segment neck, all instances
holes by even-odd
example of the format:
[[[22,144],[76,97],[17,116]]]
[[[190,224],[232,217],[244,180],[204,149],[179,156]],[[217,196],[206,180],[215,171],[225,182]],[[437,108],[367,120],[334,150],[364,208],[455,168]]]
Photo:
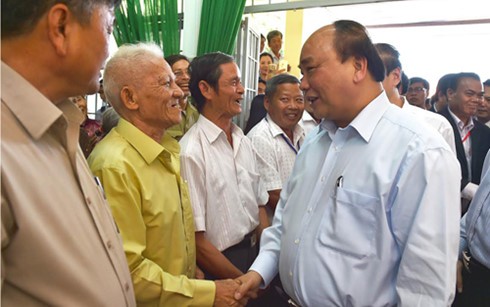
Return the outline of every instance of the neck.
[[[339,128],[344,128],[352,122],[367,105],[371,103],[374,99],[380,95],[383,90],[381,83],[373,81],[365,83],[365,85],[360,87],[357,91],[362,96],[351,96],[353,97],[346,96],[347,102],[358,102],[355,104],[350,106],[352,110],[346,110],[343,117],[338,119],[331,119]]]
[[[400,95],[399,94],[398,89],[394,88],[390,91],[386,91],[387,96],[390,102],[395,105],[401,108],[403,107],[404,101]]]
[[[230,144],[233,146],[232,141],[232,118],[223,114],[219,112],[215,112],[211,107],[207,107],[211,104],[206,103],[203,108],[202,111],[202,116],[206,117],[209,120],[217,126],[222,130],[224,131]]]
[[[160,144],[162,140],[164,134],[166,130],[165,128],[156,127],[149,125],[146,121],[142,120],[139,118],[125,118],[125,119],[137,128],[156,142]]]

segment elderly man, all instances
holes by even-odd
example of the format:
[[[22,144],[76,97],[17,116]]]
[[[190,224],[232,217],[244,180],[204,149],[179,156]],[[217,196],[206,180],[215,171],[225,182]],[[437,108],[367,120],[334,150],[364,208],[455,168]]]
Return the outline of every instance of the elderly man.
[[[108,43],[114,19],[114,9],[120,2],[111,0],[34,1],[3,0],[1,14],[1,56],[2,60],[1,111],[2,145],[1,150],[1,302],[3,306],[135,306],[134,294],[119,235],[110,212],[78,146],[79,126],[85,118],[68,97],[97,92],[100,71],[108,54]]]
[[[186,184],[180,175],[178,142],[165,133],[167,129],[181,121],[181,111],[178,103],[183,94],[175,82],[175,78],[159,47],[149,44],[122,46],[106,65],[104,76],[104,86],[108,100],[121,117],[117,125],[96,147],[89,158],[91,169],[101,180],[110,205],[123,239],[123,244],[133,281],[138,306],[210,306],[214,304],[218,306],[234,303],[230,292],[238,286],[233,280],[212,282],[194,279],[196,266],[194,228]]]
[[[294,161],[304,139],[304,129],[298,124],[302,117],[304,109],[304,99],[303,94],[299,86],[300,82],[296,77],[286,74],[282,74],[274,77],[267,82],[264,104],[267,111],[267,116],[253,128],[247,135],[250,139],[261,159],[258,159],[259,173],[264,180],[264,185],[269,194],[269,200],[267,204],[269,216],[271,217],[276,207],[282,187],[288,178],[294,165]]]
[[[181,140],[182,152],[181,156],[183,177],[188,181],[196,228],[197,262],[205,272],[208,279],[225,278],[236,278],[246,271],[257,255],[258,238],[263,228],[268,225],[265,208],[268,198],[267,192],[263,187],[258,171],[257,156],[249,139],[244,136],[242,130],[232,122],[232,118],[240,113],[244,90],[240,80],[240,72],[232,57],[222,53],[211,53],[194,59],[191,63],[191,71],[190,90],[201,115],[196,123]]]
[[[298,155],[290,178],[283,190],[274,218],[273,225],[264,231],[260,253],[249,272],[240,278],[243,283],[236,295],[238,299],[248,290],[267,285],[278,272],[286,293],[301,306],[447,306],[453,299],[458,245],[459,219],[458,196],[458,163],[449,147],[438,133],[421,128],[411,115],[391,104],[383,91],[381,83],[385,77],[384,66],[369,38],[366,29],[356,22],[341,20],[316,31],[305,43],[301,52],[300,65],[303,75],[301,85],[316,114],[324,119],[318,128],[311,132]]]

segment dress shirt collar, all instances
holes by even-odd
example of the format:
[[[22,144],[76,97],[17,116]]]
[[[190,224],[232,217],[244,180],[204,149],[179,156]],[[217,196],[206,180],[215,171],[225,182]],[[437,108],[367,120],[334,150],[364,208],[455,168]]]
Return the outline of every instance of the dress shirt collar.
[[[214,123],[201,114],[199,117],[198,122],[202,129],[209,143],[211,144],[217,141],[221,135],[226,141],[226,135],[224,131]],[[231,125],[234,152],[235,156],[238,149],[242,139],[244,135],[241,129],[232,122]]]
[[[172,137],[165,133],[160,144],[155,141],[132,124],[122,118],[121,118],[115,129],[122,137],[128,141],[143,158],[147,164],[151,164],[161,153],[166,158],[170,157],[170,153],[179,153],[179,146],[177,142],[172,139]]]
[[[267,114],[265,119],[264,119],[267,123],[271,132],[272,136],[274,137],[278,136],[282,134],[287,137],[288,137],[284,131],[273,121],[271,117]],[[293,132],[293,140],[289,140],[292,141],[295,145],[299,139],[304,133],[304,129],[298,124],[296,124],[296,125]]]
[[[474,125],[473,119],[471,116],[470,118],[467,125],[465,126],[464,122],[452,112],[450,108],[448,106],[448,110],[450,114],[457,126],[460,132],[460,133],[464,131],[469,131],[473,129]]]
[[[69,122],[75,122],[78,127],[83,121],[83,115],[74,104],[69,101],[68,99],[60,103],[56,104],[49,100],[18,73],[2,61],[1,66],[1,76],[2,81],[1,86],[2,100],[33,139],[40,139],[56,121],[64,115]]]
[[[372,101],[364,107],[361,111],[352,121],[347,127],[340,129],[347,129],[351,127],[356,130],[363,139],[368,143],[373,133],[375,128],[382,117],[386,111],[391,105],[384,91]],[[332,121],[324,119],[320,125],[320,130],[326,130],[329,134],[332,140],[338,128]]]

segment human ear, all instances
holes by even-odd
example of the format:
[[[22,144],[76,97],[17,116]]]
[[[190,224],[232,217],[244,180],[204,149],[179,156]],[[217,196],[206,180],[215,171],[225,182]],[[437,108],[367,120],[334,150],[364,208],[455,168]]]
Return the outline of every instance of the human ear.
[[[206,82],[207,81],[201,80],[198,84],[201,94],[203,95],[206,100],[211,100],[213,96],[214,92],[214,89]]]
[[[264,106],[267,111],[269,111],[270,103],[270,101],[268,97],[266,96],[264,96]]]
[[[72,31],[72,27],[71,23],[74,21],[74,17],[66,5],[61,3],[58,3],[50,8],[47,14],[47,20],[48,36],[50,41],[53,46],[56,53],[61,56],[66,56],[68,50],[68,46],[70,35]]]
[[[127,86],[126,86],[121,89],[120,96],[122,103],[126,109],[131,110],[135,110],[139,108],[139,105],[137,101],[137,96],[133,89]]]
[[[352,63],[354,67],[354,82],[357,83],[361,81],[366,77],[367,71],[367,59],[363,57],[353,57],[352,59]]]

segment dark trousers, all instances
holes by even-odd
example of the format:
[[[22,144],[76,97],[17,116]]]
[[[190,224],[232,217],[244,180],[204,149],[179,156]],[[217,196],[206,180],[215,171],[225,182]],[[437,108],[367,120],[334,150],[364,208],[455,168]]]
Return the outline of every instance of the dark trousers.
[[[455,300],[452,306],[457,307],[490,307],[490,269],[485,267],[481,264],[472,258],[465,266],[462,273],[463,279],[463,293],[457,293]]]

